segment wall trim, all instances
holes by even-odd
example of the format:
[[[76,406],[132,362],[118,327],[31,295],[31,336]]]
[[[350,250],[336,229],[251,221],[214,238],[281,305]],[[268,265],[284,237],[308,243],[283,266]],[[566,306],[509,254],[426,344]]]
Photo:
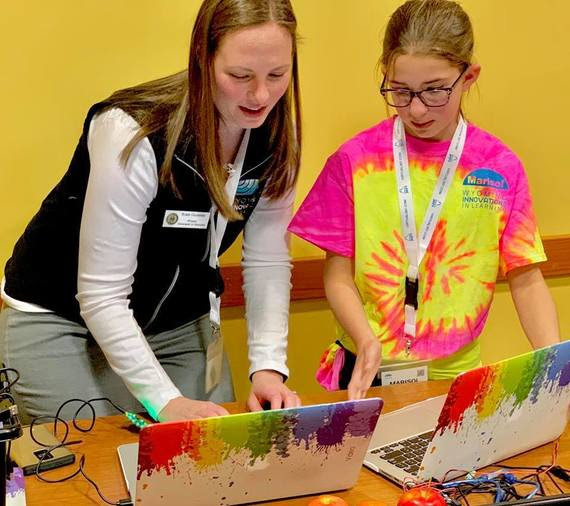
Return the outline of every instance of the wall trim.
[[[324,264],[324,257],[294,259],[293,264],[291,301],[297,300],[320,299],[325,297],[322,279]],[[570,235],[543,237],[543,244],[548,260],[540,266],[545,278],[570,276]],[[222,273],[225,283],[225,291],[222,297],[222,307],[229,307],[242,306],[244,302],[242,290],[242,280],[241,266],[237,264],[222,266]],[[504,277],[500,276],[498,281],[505,281]]]

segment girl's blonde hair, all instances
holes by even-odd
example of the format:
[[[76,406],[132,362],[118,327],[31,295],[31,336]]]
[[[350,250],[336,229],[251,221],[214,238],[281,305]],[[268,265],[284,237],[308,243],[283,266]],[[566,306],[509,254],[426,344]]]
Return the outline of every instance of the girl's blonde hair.
[[[188,70],[154,81],[116,92],[108,98],[106,108],[119,107],[134,117],[141,127],[123,152],[123,161],[127,160],[134,147],[143,137],[164,129],[165,155],[160,170],[160,183],[171,187],[175,195],[180,195],[172,170],[172,160],[177,147],[190,148],[195,155],[195,164],[205,178],[210,196],[222,214],[230,220],[240,219],[241,215],[234,210],[225,193],[226,173],[223,166],[218,128],[220,119],[214,103],[215,81],[213,66],[214,58],[223,38],[230,32],[272,21],[288,30],[292,38],[292,77],[288,89],[269,114],[264,126],[269,132],[269,151],[272,155],[266,171],[265,196],[273,199],[282,196],[295,185],[300,164],[301,132],[300,95],[298,74],[296,21],[290,0],[204,0],[199,11],[192,31]]]
[[[459,4],[450,0],[408,0],[395,11],[390,18],[385,32],[383,44],[383,51],[378,65],[383,73],[387,73],[392,67],[397,57],[404,54],[413,54],[440,57],[460,68],[470,64],[473,56],[474,40],[472,25],[468,16]]]

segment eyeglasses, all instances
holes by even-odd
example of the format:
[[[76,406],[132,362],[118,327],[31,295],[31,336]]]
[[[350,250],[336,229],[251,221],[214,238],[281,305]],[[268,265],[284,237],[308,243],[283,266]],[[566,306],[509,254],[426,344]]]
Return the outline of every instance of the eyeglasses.
[[[385,88],[386,78],[386,74],[380,87],[380,92],[388,105],[399,108],[406,107],[410,105],[414,97],[418,97],[421,102],[426,106],[431,107],[440,107],[444,106],[449,102],[450,96],[454,88],[469,66],[467,64],[455,81],[449,87],[443,87],[429,88],[418,91],[413,91],[405,88],[399,89],[395,89]]]

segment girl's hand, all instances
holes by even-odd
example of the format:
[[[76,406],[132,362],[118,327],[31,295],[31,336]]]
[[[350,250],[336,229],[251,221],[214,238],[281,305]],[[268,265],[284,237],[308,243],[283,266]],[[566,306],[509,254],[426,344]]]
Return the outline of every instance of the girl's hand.
[[[374,337],[363,342],[357,343],[357,354],[355,363],[350,382],[348,386],[348,396],[349,400],[361,399],[365,397],[368,389],[371,385],[373,380],[377,373],[381,362],[381,346],[379,341]]]
[[[247,401],[247,406],[250,411],[259,411],[263,409],[262,405],[267,404],[270,409],[277,409],[301,406],[301,402],[296,392],[290,390],[283,382],[283,376],[278,372],[271,370],[261,370],[256,372],[252,376],[252,385],[250,394]]]
[[[220,416],[229,414],[226,409],[212,402],[195,400],[180,396],[169,401],[166,405],[160,412],[158,416],[159,421],[162,422],[203,418],[215,416]]]
[[[351,337],[357,348],[357,355],[355,365],[348,388],[348,396],[351,400],[364,398],[377,372],[381,359],[380,344],[370,325],[368,318],[364,310],[359,291],[354,282],[354,259],[327,252],[323,279],[327,299],[338,322],[349,336]]]

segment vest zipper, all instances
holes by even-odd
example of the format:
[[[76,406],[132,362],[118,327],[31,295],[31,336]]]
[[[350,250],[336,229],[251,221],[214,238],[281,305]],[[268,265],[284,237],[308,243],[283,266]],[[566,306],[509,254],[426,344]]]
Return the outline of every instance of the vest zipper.
[[[180,267],[181,266],[177,265],[175,273],[170,285],[168,289],[163,296],[157,305],[151,317],[145,326],[144,325],[143,332],[153,323],[157,316],[163,304],[168,297],[172,291],[176,283],[179,276],[180,271]]]
[[[246,175],[248,174],[262,165],[268,160],[272,157],[272,155],[268,155],[266,158],[253,167],[249,169],[241,174],[240,180]]]
[[[191,170],[204,182],[205,182],[205,180],[203,176],[193,167],[182,159],[176,155],[174,155],[174,158]]]

